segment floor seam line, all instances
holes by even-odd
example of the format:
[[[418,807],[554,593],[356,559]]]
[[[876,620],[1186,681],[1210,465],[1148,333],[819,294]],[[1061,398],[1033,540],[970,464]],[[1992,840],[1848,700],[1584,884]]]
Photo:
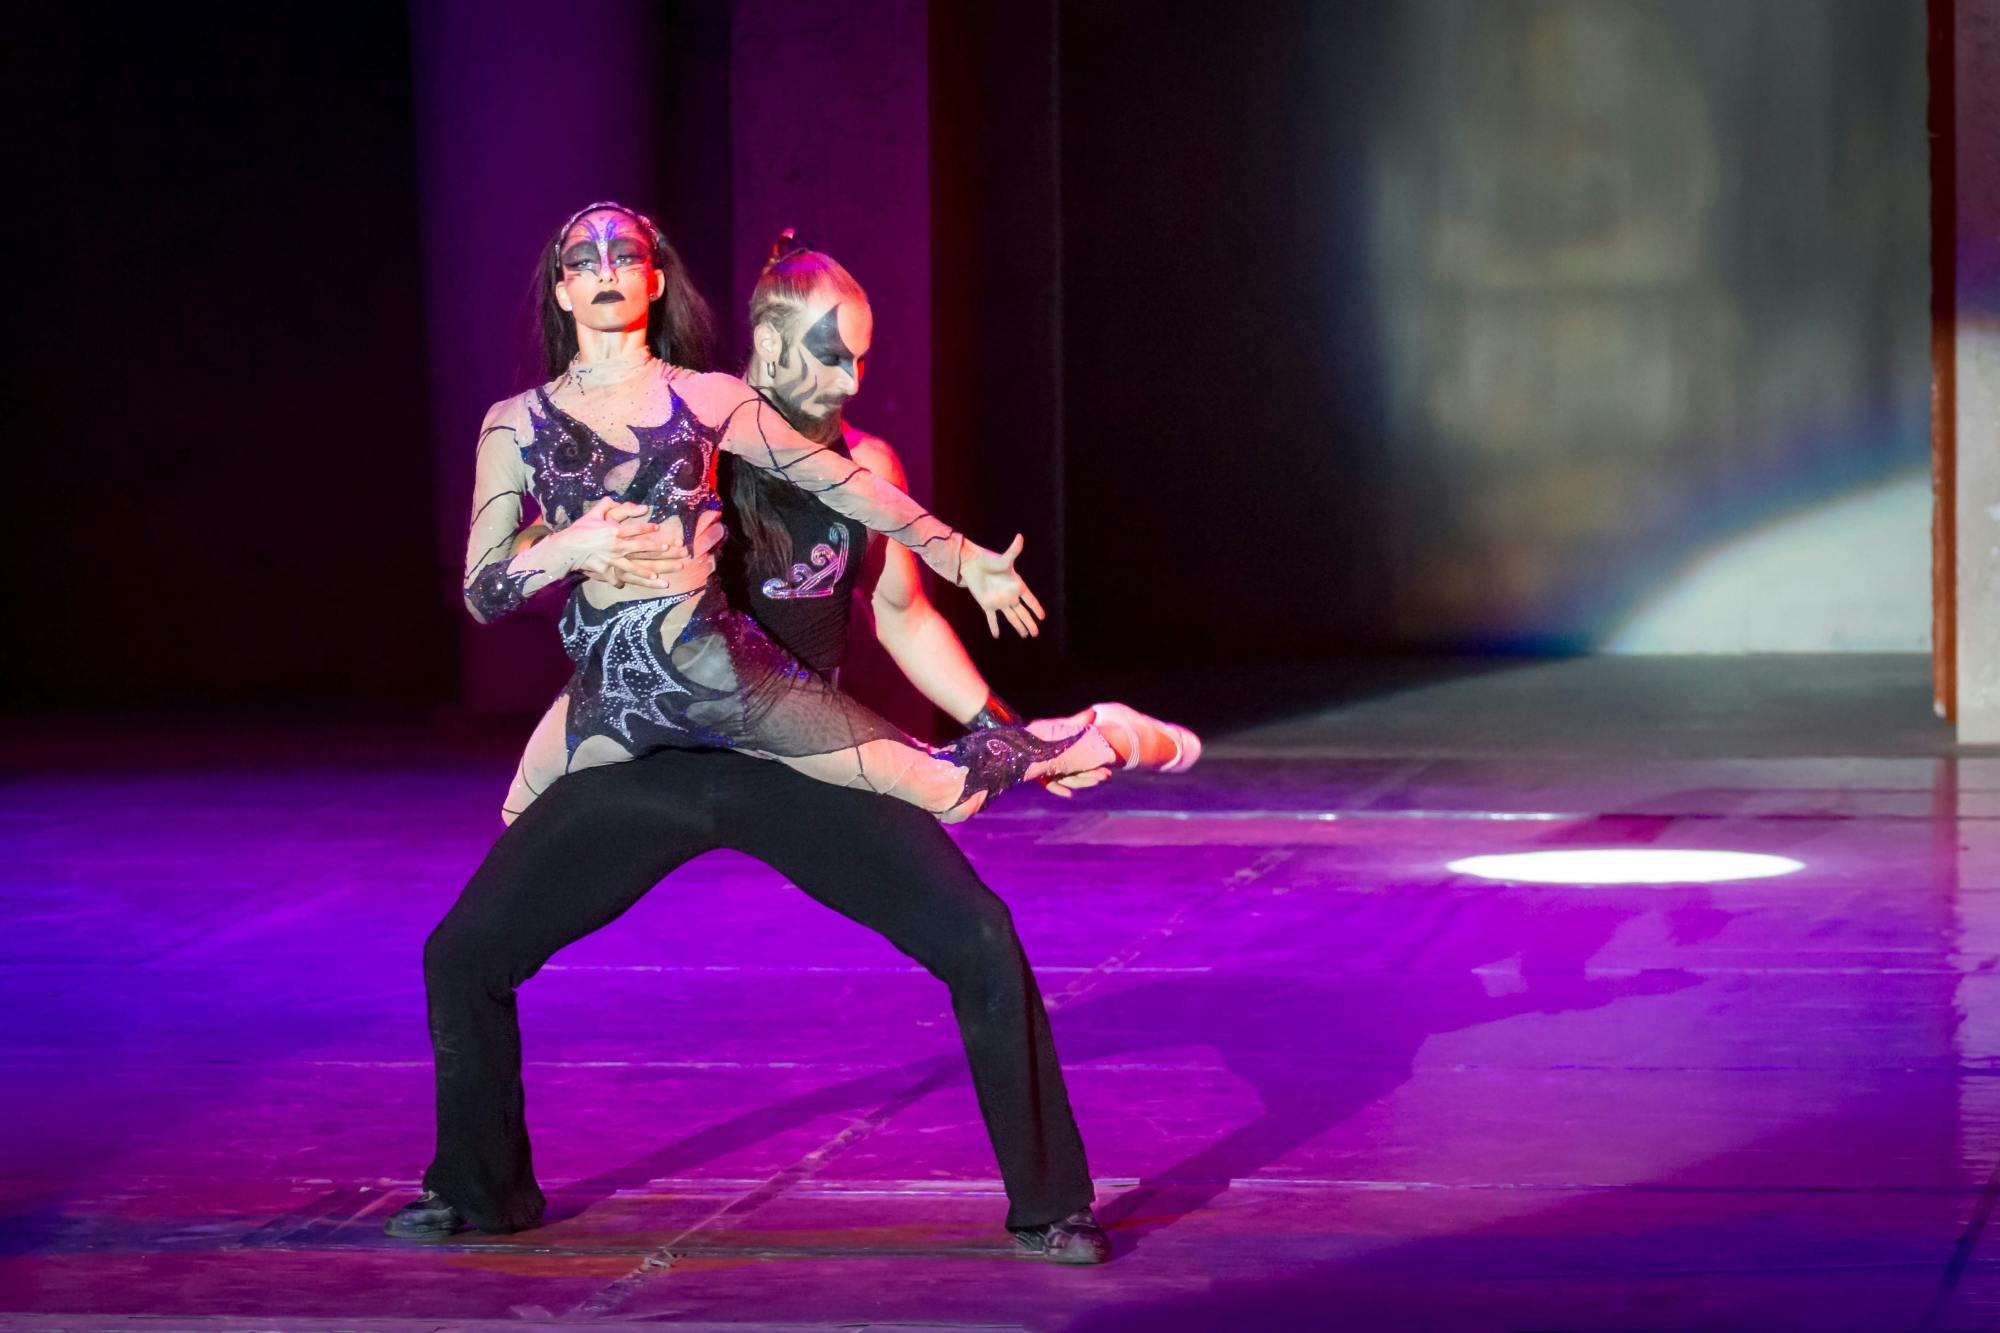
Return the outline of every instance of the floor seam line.
[[[1122,971],[1148,948],[1175,932],[1198,912],[1261,879],[1272,870],[1294,858],[1292,848],[1275,848],[1266,851],[1235,872],[1218,889],[1182,905],[1164,921],[1139,936],[1124,949],[1113,953],[1103,961],[1045,1000],[1045,1009],[1051,1014],[1086,994],[1107,977]]]
[[[597,1319],[616,1310],[653,1274],[671,1271],[677,1257],[674,1251],[702,1231],[727,1218],[746,1217],[815,1174],[841,1152],[873,1134],[897,1114],[947,1081],[950,1069],[938,1067],[790,1165],[681,1230],[646,1255],[635,1268],[572,1308],[571,1315]]]

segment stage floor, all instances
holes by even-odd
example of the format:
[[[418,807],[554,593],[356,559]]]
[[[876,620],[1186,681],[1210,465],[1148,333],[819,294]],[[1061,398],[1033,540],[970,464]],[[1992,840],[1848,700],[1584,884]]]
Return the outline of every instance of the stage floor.
[[[1032,791],[966,825],[962,844],[1011,905],[1041,978],[1118,1255],[1103,1269],[1060,1269],[1009,1256],[1001,1195],[940,986],[886,946],[739,857],[704,858],[522,988],[530,1116],[553,1221],[527,1234],[415,1249],[381,1237],[380,1219],[411,1196],[431,1133],[419,948],[494,835],[504,759],[380,757],[349,740],[338,764],[206,757],[10,780],[0,802],[0,1323],[55,1329],[564,1328],[665,1320],[693,1328],[1147,1330],[1994,1330],[2000,1316],[2000,757],[1939,752],[1730,755],[1719,740],[1673,755],[1608,743],[1571,719],[1569,746],[1330,745],[1323,725],[1292,753],[1270,724],[1182,779],[1129,779],[1067,805]],[[1446,866],[1474,854],[1584,848],[1741,850],[1796,858],[1796,874],[1706,885],[1534,886],[1476,879]]]

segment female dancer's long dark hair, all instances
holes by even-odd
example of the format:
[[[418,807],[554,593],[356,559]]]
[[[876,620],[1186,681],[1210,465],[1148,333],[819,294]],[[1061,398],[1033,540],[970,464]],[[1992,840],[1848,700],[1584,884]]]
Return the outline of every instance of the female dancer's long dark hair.
[[[691,283],[685,265],[664,234],[646,215],[614,201],[598,201],[572,215],[550,237],[536,266],[535,303],[544,375],[551,380],[564,372],[579,350],[573,315],[557,303],[554,291],[562,276],[561,253],[563,239],[577,219],[594,211],[615,210],[632,218],[652,241],[654,266],[666,277],[662,296],[648,307],[646,342],[656,357],[671,364],[700,372],[715,370],[716,325],[709,305]]]

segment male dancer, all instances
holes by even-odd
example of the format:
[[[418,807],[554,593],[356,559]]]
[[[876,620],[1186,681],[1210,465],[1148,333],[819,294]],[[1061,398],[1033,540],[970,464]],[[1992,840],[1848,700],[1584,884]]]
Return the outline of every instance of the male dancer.
[[[734,848],[766,862],[821,902],[879,933],[947,984],[1010,1203],[1007,1223],[1021,1252],[1064,1263],[1102,1263],[1110,1248],[1090,1209],[1093,1189],[1038,990],[1006,910],[931,816],[908,804],[814,781],[773,763],[730,754],[669,750],[565,777],[503,834],[424,950],[437,1075],[438,1143],[421,1198],[388,1219],[388,1234],[414,1240],[440,1240],[468,1227],[503,1233],[536,1224],[543,1210],[526,1135],[514,990],[560,948],[611,922],[672,869],[708,849]],[[842,518],[800,494],[751,495],[746,488],[725,518],[735,533],[789,531],[802,562],[759,565],[771,546],[749,540],[737,578],[751,591],[744,605],[809,666],[832,671],[844,653],[848,595],[861,574],[864,534],[830,537]],[[836,278],[808,280],[804,304],[764,308],[755,334],[762,355],[749,376],[800,429],[842,440],[841,405],[858,387],[869,334],[865,296],[842,269]],[[896,573],[892,548],[873,590],[878,635],[923,691],[963,721],[1014,716],[991,693],[909,569]],[[887,445],[859,436],[869,466],[900,476]],[[592,575],[616,581],[626,576],[615,567]]]

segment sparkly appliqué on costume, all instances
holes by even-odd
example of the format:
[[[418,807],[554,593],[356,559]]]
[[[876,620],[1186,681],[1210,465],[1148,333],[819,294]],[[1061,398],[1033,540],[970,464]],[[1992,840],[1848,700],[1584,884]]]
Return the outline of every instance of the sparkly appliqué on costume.
[[[542,388],[529,406],[533,436],[520,452],[533,477],[532,492],[547,521],[558,529],[577,519],[599,498],[612,493],[609,476],[621,467],[632,465],[633,475],[622,491],[622,498],[651,505],[655,522],[672,515],[682,519],[684,533],[691,535],[700,512],[721,507],[715,484],[719,430],[701,424],[678,394],[670,390],[671,408],[667,420],[657,425],[628,427],[639,447],[635,450],[618,449],[574,416],[564,412]]]
[[[847,528],[836,523],[828,528],[828,540],[813,547],[809,555],[810,563],[796,563],[791,566],[788,579],[775,577],[765,581],[760,589],[763,596],[773,600],[790,600],[820,598],[832,596],[846,569],[849,556],[849,540]]]
[[[699,422],[676,393],[668,420],[658,426],[634,426],[629,429],[639,443],[642,465],[623,498],[652,505],[656,521],[670,512],[679,514],[691,539],[694,519],[702,511],[722,508],[716,485],[719,432]]]
[[[482,622],[490,623],[518,608],[526,598],[526,585],[533,576],[533,572],[512,572],[502,562],[485,565],[464,588],[464,595],[469,607]]]
[[[588,670],[580,670],[570,684],[567,729],[569,754],[589,735],[609,735],[635,753],[659,745],[656,736],[635,736],[635,726],[646,725],[666,732],[687,734],[690,730],[684,719],[662,709],[661,700],[668,693],[689,694],[662,659],[657,642],[657,622],[670,608],[702,592],[698,590],[623,603],[600,612],[574,597],[563,618],[562,631],[566,649],[581,664],[589,655],[598,658]]]
[[[955,805],[961,805],[977,791],[993,795],[1022,781],[1031,765],[1060,756],[1088,732],[1086,728],[1058,741],[1044,741],[1023,727],[1005,726],[969,733],[938,753],[966,770],[965,784]]]
[[[582,515],[605,492],[604,479],[612,468],[632,458],[630,452],[617,449],[555,405],[545,390],[537,390],[534,402],[528,407],[533,433],[520,452],[533,477],[531,489],[546,522],[559,529]]]
[[[594,647],[608,625],[607,612],[592,607],[586,602],[580,585],[571,589],[558,622],[558,633],[566,654],[575,663],[582,663]]]

